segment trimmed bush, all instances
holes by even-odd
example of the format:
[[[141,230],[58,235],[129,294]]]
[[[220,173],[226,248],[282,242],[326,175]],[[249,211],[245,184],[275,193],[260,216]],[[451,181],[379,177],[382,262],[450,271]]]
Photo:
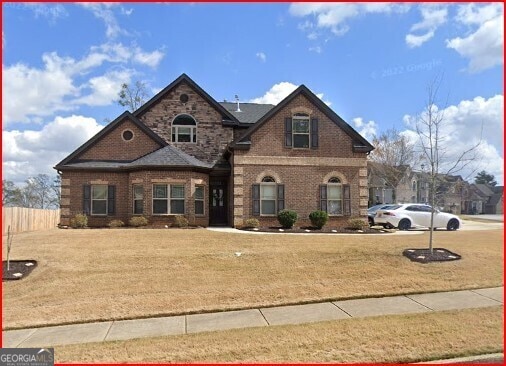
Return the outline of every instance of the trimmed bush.
[[[361,230],[368,226],[368,221],[367,223],[364,219],[358,218],[352,218],[348,220],[348,226],[346,226],[350,229],[357,230]]]
[[[329,217],[327,212],[318,210],[310,213],[309,218],[313,226],[319,228],[317,229],[321,229],[327,222]]]
[[[87,227],[88,219],[86,215],[84,214],[76,214],[70,221],[70,226],[73,228],[85,228]]]
[[[258,228],[260,224],[259,223],[258,219],[254,218],[250,218],[250,219],[245,220],[244,225],[245,228]]]
[[[148,225],[148,221],[146,217],[142,216],[133,216],[129,221],[129,226],[137,227],[146,226]]]
[[[113,220],[108,223],[108,227],[112,228],[116,228],[123,227],[125,225],[123,221],[121,220]]]
[[[295,223],[297,220],[298,216],[296,212],[292,210],[285,209],[278,212],[277,218],[282,227],[287,229],[292,228]]]
[[[188,227],[189,223],[186,217],[185,217],[181,215],[176,215],[174,219],[174,226],[176,227],[180,227],[180,228],[184,227]]]

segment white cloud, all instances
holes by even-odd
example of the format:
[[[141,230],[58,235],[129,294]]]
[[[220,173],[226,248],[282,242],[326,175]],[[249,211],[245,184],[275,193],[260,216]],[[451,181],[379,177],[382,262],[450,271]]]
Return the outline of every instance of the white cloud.
[[[361,117],[357,117],[353,119],[354,126],[362,136],[366,139],[370,141],[377,135],[377,122],[373,121],[364,122],[362,118]]]
[[[73,115],[69,117],[57,117],[40,130],[10,131],[4,131],[2,140],[3,154],[3,178],[18,183],[23,182],[26,178],[40,173],[53,175],[57,172],[51,168],[103,128],[92,118],[81,116]]]
[[[446,41],[447,47],[453,49],[462,56],[469,59],[468,71],[473,72],[477,72],[499,65],[503,64],[503,47],[504,25],[504,15],[501,15],[483,22],[475,32],[463,38],[457,37]],[[462,17],[466,23],[472,23],[471,19]],[[486,19],[484,15],[481,15],[476,18]]]
[[[473,174],[472,168],[480,170],[484,169],[495,175],[499,181],[503,181],[504,160],[502,154],[504,125],[503,127],[504,111],[504,95],[497,95],[487,99],[479,96],[471,100],[464,100],[457,104],[449,106],[443,110],[445,120],[441,135],[445,138],[444,145],[447,149],[446,154],[449,159],[457,156],[479,142],[481,137],[481,142],[477,151],[481,157],[473,166],[465,169],[460,173],[464,178]],[[414,124],[417,116],[406,115],[403,120],[409,129],[403,133],[415,138]]]
[[[446,7],[442,7],[431,5],[421,5],[420,9],[422,17],[421,21],[415,24],[410,29],[410,33],[405,38],[407,45],[411,48],[418,47],[429,40],[433,37],[437,28],[446,23],[447,19],[448,11]],[[423,34],[413,34],[413,32],[420,32]]]
[[[489,20],[496,18],[504,13],[504,5],[499,3],[494,3],[486,5],[472,3],[464,5],[460,5],[458,8],[456,19],[460,23],[468,25],[480,25]]]
[[[263,52],[258,52],[257,51],[256,56],[261,62],[266,62],[266,54]]]
[[[39,117],[46,117],[60,111],[73,111],[81,105],[106,105],[111,103],[115,100],[123,82],[129,82],[135,71],[127,66],[131,64],[139,64],[149,67],[156,67],[164,56],[163,51],[146,52],[136,45],[126,46],[121,43],[108,43],[91,47],[89,53],[80,59],[59,56],[56,52],[42,54],[43,67],[37,68],[20,63],[3,67],[3,122],[8,125],[13,122],[36,122]],[[105,63],[116,66],[113,70],[100,69]],[[84,77],[88,78],[84,81],[79,81]]]
[[[120,27],[118,22],[115,16],[112,7],[119,5],[115,3],[80,3],[78,4],[91,11],[96,18],[101,19],[104,23],[106,27],[106,36],[111,39],[113,39],[123,34],[124,35],[129,33]]]
[[[272,86],[263,96],[252,99],[248,102],[254,103],[265,104],[277,104],[284,99],[296,89],[298,88],[298,86],[289,82],[281,82]],[[316,96],[324,101],[328,106],[332,104],[328,101],[323,100],[324,93],[315,93]]]
[[[135,62],[139,64],[148,66],[152,68],[156,68],[164,57],[164,53],[160,50],[156,50],[152,52],[143,52],[138,46],[134,52],[134,56],[133,59]]]
[[[53,24],[57,19],[67,17],[68,13],[64,6],[60,4],[54,5],[35,3],[24,3],[24,6],[32,10],[36,18],[42,17],[48,19]]]
[[[400,4],[382,3],[368,4],[346,3],[295,3],[290,5],[289,12],[292,16],[304,18],[308,16],[311,20],[306,20],[299,25],[299,29],[309,33],[313,39],[317,37],[317,33],[314,32],[314,28],[326,29],[336,36],[342,36],[350,29],[348,22],[354,18],[368,13],[385,14],[406,12],[409,8],[409,5]]]

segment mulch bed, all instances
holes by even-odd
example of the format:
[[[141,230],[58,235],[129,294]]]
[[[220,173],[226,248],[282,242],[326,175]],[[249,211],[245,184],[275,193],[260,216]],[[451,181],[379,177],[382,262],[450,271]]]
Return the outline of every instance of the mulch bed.
[[[388,233],[392,231],[381,229],[376,229],[367,227],[360,230],[351,229],[345,228],[340,228],[324,227],[320,229],[313,227],[293,227],[290,229],[285,229],[280,226],[275,226],[271,227],[260,227],[256,229],[252,228],[243,228],[239,230],[258,232],[285,233],[323,233],[334,234],[338,233],[355,234],[371,234]]]
[[[37,265],[37,261],[33,260],[10,260],[10,268],[7,272],[7,261],[2,261],[2,281],[20,280],[28,276]],[[18,274],[17,276],[14,274]],[[21,274],[21,276],[18,275]]]
[[[452,261],[461,259],[460,255],[443,248],[433,248],[433,253],[431,254],[429,248],[419,249],[411,248],[403,251],[403,255],[410,259],[412,261],[421,263],[425,263],[447,261]]]

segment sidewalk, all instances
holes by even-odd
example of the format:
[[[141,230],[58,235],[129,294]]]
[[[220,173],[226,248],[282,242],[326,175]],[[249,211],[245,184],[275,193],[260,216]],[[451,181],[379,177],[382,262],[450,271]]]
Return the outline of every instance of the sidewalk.
[[[274,307],[166,317],[78,324],[6,331],[3,332],[3,347],[43,347],[70,344],[132,339],[136,338],[186,334],[240,328],[270,326],[286,324],[296,324],[361,317],[428,312],[469,308],[477,308],[503,305],[503,287],[491,288],[376,298],[369,298],[309,304]]]

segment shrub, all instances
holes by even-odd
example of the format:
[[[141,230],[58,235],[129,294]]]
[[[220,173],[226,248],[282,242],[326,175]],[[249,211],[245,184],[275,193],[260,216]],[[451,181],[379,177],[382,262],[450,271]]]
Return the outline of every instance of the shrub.
[[[245,220],[244,225],[245,228],[258,228],[260,224],[259,223],[258,219],[254,218],[250,218],[250,219]]]
[[[296,221],[297,221],[297,217],[298,217],[296,212],[292,210],[285,209],[278,212],[277,218],[279,222],[282,226],[284,228],[292,228]]]
[[[70,221],[70,226],[73,228],[85,228],[87,227],[88,219],[86,215],[84,214],[76,214]]]
[[[181,215],[176,215],[174,219],[174,226],[177,227],[188,227],[189,222],[188,222],[187,218]]]
[[[142,216],[135,216],[131,218],[130,217],[129,224],[130,226],[137,227],[146,226],[148,225],[148,221],[146,217]]]
[[[327,212],[318,210],[310,213],[309,218],[313,226],[319,228],[317,229],[321,229],[327,222],[329,217]]]
[[[348,228],[355,230],[361,230],[368,226],[368,224],[364,219],[358,218],[352,218],[348,220]]]
[[[123,227],[125,225],[123,221],[121,220],[113,220],[108,223],[108,227],[112,228],[116,228]]]

